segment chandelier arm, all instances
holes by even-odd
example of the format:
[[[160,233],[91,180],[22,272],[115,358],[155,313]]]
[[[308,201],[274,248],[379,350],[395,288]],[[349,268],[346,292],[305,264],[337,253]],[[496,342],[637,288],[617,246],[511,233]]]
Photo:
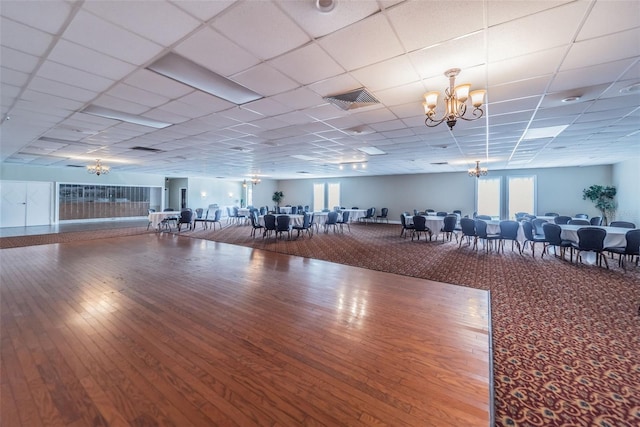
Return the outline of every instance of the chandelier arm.
[[[441,118],[442,119],[436,120],[435,120],[428,116],[427,117],[425,120],[425,125],[428,127],[435,127],[442,123],[443,122],[449,118],[446,115]]]

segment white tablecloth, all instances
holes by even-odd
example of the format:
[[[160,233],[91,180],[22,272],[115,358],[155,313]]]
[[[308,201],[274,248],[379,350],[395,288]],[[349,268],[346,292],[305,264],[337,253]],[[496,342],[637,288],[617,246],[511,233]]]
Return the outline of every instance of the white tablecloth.
[[[598,226],[597,228],[605,229],[607,233],[604,240],[604,247],[622,247],[626,246],[626,233],[631,229],[618,227]],[[560,226],[562,230],[561,235],[562,239],[579,242],[577,230],[588,226],[561,224]]]
[[[304,222],[304,215],[292,215],[276,214],[276,223],[279,216],[289,216],[290,218],[290,227],[295,226],[302,226]],[[259,224],[264,226],[264,216],[259,216]]]
[[[436,236],[440,234],[440,230],[444,227],[444,217],[440,216],[430,215],[420,215],[425,218],[425,226],[432,231],[432,235]],[[413,216],[405,216],[405,220],[407,225],[413,225]]]
[[[247,208],[239,208],[238,211],[238,215],[241,216],[248,217],[250,213],[250,210]]]
[[[352,222],[357,221],[358,219],[366,216],[367,210],[365,209],[341,209],[340,212],[344,212],[346,211],[350,212],[349,217],[349,221]]]
[[[292,207],[290,206],[284,206],[279,208],[279,212],[282,214],[290,214],[292,211]]]
[[[491,220],[489,221],[485,221],[487,224],[487,234],[496,234],[500,233],[500,220]],[[518,242],[522,243],[525,241],[526,237],[523,229],[522,224],[520,221],[517,234],[517,238]]]
[[[167,212],[152,212],[148,214],[148,219],[151,224],[154,228],[158,228],[164,219],[171,217],[180,217],[180,212],[176,211],[171,211]]]

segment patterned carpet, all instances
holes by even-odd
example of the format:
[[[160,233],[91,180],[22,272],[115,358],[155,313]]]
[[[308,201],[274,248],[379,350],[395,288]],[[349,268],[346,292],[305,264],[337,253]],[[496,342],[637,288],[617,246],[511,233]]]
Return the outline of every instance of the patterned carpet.
[[[507,244],[504,253],[476,251],[466,246],[460,247],[454,242],[401,239],[399,225],[373,224],[369,225],[353,224],[352,232],[321,234],[289,241],[250,237],[250,227],[233,225],[215,231],[199,229],[180,233],[185,236],[235,244],[388,272],[478,288],[491,291],[496,416],[496,424],[504,426],[640,426],[640,317],[637,312],[640,301],[640,267],[630,266],[626,272],[610,260],[610,270],[590,265],[576,265],[551,256],[540,259],[541,246],[536,247],[536,259],[528,249],[522,257]],[[68,233],[41,238],[44,243],[145,233],[145,228]],[[0,239],[0,248],[37,244],[37,236]]]

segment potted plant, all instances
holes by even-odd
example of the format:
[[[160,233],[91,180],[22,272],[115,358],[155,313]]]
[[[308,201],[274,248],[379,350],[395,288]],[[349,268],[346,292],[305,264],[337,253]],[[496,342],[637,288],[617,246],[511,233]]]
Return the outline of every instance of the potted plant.
[[[583,189],[583,200],[590,200],[595,203],[595,207],[601,211],[604,226],[607,225],[609,219],[614,219],[616,207],[614,199],[617,191],[615,187],[611,186],[592,185],[587,189]]]
[[[282,191],[275,191],[272,196],[272,200],[277,206],[279,209],[279,205],[282,199],[284,199],[284,195]]]

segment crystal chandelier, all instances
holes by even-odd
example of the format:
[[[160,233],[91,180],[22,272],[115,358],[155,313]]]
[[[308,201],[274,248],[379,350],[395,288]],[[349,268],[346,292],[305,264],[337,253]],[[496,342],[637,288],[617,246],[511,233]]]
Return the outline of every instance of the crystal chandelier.
[[[424,95],[425,101],[423,104],[426,116],[425,125],[429,127],[434,127],[445,121],[452,131],[458,119],[469,121],[475,120],[481,118],[484,114],[482,107],[486,90],[477,90],[469,92],[471,85],[467,84],[455,85],[455,78],[460,72],[460,68],[453,68],[446,71],[444,75],[449,78],[450,86],[444,90],[445,100],[444,98],[445,110],[444,115],[440,118],[435,118],[439,92],[435,91],[429,92]],[[474,108],[472,112],[473,117],[465,117],[467,110],[467,106],[466,102],[470,99],[471,104]]]
[[[472,168],[468,170],[468,172],[469,176],[478,178],[481,176],[485,176],[489,173],[487,168],[480,168],[479,163],[479,161],[476,161],[476,165],[475,168]]]
[[[96,161],[95,165],[88,165],[87,168],[88,173],[98,175],[96,176],[104,175],[108,174],[110,171],[110,167],[105,165],[101,165],[100,159],[96,159]]]

